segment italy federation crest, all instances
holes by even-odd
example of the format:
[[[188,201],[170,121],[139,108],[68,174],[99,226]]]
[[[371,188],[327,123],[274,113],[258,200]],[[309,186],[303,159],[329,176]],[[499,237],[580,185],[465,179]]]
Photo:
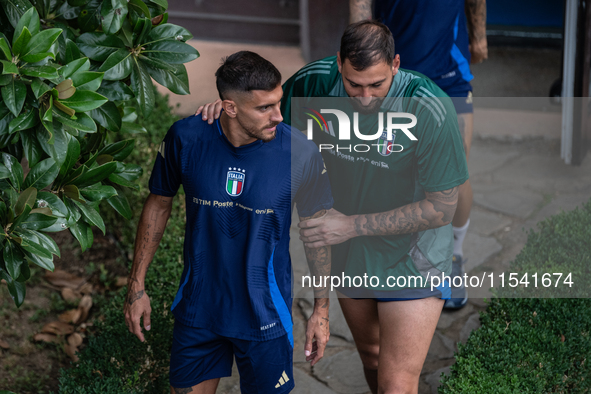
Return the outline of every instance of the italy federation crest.
[[[384,131],[383,132],[377,143],[378,147],[377,148],[379,154],[383,156],[389,156],[392,152],[394,148],[394,142],[396,135],[396,130],[392,130],[392,136],[391,140],[387,140],[387,133],[388,132]]]
[[[244,187],[245,175],[245,170],[243,169],[237,168],[229,168],[227,175],[226,185],[226,189],[227,193],[231,196],[238,196],[241,194]]]

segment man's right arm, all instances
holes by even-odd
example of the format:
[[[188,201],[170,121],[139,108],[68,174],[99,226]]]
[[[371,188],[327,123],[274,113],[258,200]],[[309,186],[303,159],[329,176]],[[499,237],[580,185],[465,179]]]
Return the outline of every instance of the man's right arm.
[[[350,18],[349,23],[353,23],[365,20],[369,20],[372,19],[372,0],[349,0],[350,14]]]
[[[150,316],[151,310],[149,298],[145,291],[145,278],[148,267],[152,260],[161,240],[167,222],[171,214],[173,197],[168,197],[150,194],[145,202],[138,226],[135,244],[133,263],[128,281],[128,291],[124,307],[125,320],[130,332],[134,333],[143,343],[144,339],[139,319],[143,316],[144,329],[150,330]]]

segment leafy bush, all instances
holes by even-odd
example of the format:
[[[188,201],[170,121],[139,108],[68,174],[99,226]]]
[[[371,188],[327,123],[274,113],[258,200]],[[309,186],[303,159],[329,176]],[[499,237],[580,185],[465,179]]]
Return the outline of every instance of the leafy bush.
[[[481,314],[482,327],[471,334],[465,346],[460,346],[451,375],[443,379],[439,393],[587,393],[591,391],[591,368],[587,359],[591,354],[591,301],[587,298],[493,298],[486,311]],[[545,220],[539,224],[539,232],[530,232],[525,247],[510,267],[509,272],[527,272],[563,272],[573,270],[573,281],[587,279],[591,262],[591,199],[583,208],[561,213]],[[498,292],[500,297],[529,297],[532,293],[523,286]],[[544,296],[542,287],[536,294]]]
[[[0,248],[0,278],[4,279],[16,304],[21,305],[25,297],[25,283],[30,277],[29,263],[53,270],[53,255],[59,255],[59,248],[47,233],[69,229],[84,250],[93,244],[92,225],[105,232],[104,220],[98,211],[99,203],[104,200],[121,215],[129,219],[132,212],[123,190],[138,187],[134,182],[142,173],[141,165],[123,162],[134,149],[134,138],[109,143],[109,132],[137,133],[146,131],[135,123],[137,116],[134,102],[144,114],[153,111],[155,101],[152,78],[177,94],[189,94],[187,73],[183,64],[198,57],[198,52],[184,41],[193,37],[186,29],[167,23],[167,0],[31,0],[0,0],[0,88],[2,99],[0,106]]]

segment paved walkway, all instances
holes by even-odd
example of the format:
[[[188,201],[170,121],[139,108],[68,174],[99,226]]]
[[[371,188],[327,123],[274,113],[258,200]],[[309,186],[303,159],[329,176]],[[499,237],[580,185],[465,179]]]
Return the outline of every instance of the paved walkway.
[[[532,228],[542,219],[563,210],[569,210],[587,201],[591,195],[591,154],[586,158],[580,167],[567,166],[560,160],[560,115],[551,111],[542,112],[479,108],[475,112],[475,128],[469,168],[474,194],[474,205],[471,216],[471,224],[464,245],[468,274],[502,272],[521,250],[527,238],[524,229]],[[295,345],[294,352],[296,388],[294,394],[352,394],[369,392],[364,379],[360,360],[336,299],[331,304],[331,338],[324,359],[313,369],[306,363],[303,350],[306,319],[311,312],[311,298],[309,294],[296,294],[293,308]],[[189,65],[192,96],[188,97],[172,95],[171,102],[181,102],[180,113],[188,115],[200,104],[217,97],[213,75],[221,57],[242,49],[250,49],[258,52],[278,66],[285,79],[304,64],[297,48],[218,43],[194,41],[193,45],[201,52],[202,57]],[[489,296],[487,290],[470,293],[471,299],[466,307],[456,312],[444,312],[441,317],[421,377],[419,393],[424,394],[436,393],[441,373],[448,373],[458,344],[466,341],[472,330],[479,328],[479,312],[487,308],[482,298]],[[292,255],[296,281],[301,280],[305,263],[302,246],[298,239],[297,229],[292,228]],[[236,370],[233,377],[222,379],[218,393],[239,394],[239,382]],[[528,59],[514,59],[518,52],[510,50],[499,57],[504,63],[509,58],[527,72],[531,73],[531,67],[522,66]],[[480,81],[488,81],[495,96],[503,95],[503,91],[498,91],[494,76],[488,75]],[[559,70],[545,69],[546,80],[542,83],[548,87]],[[485,67],[490,72],[494,72],[494,57]],[[519,91],[511,90],[507,96],[519,96]],[[503,81],[507,79],[507,70],[503,70]],[[486,86],[479,85],[479,89],[486,91]]]

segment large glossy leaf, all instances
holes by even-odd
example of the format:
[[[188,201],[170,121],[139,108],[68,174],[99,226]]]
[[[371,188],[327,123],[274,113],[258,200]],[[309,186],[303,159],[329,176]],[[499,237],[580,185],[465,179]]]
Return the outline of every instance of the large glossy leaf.
[[[54,271],[55,267],[54,268],[53,258],[44,258],[32,253],[25,251],[25,255],[29,261],[45,269],[50,271]]]
[[[149,57],[156,58],[171,64],[180,64],[192,61],[199,57],[198,51],[190,45],[180,41],[158,41],[145,47],[146,49],[142,51],[142,54]]]
[[[24,211],[27,204],[31,209],[35,206],[37,193],[37,189],[34,187],[29,187],[21,193],[15,205],[14,210],[15,215],[17,216],[21,215]]]
[[[20,72],[23,75],[48,79],[58,78],[59,76],[57,69],[54,66],[29,66],[21,67]]]
[[[143,171],[140,165],[129,163],[125,164],[118,162],[117,167],[115,174],[131,182],[137,180],[141,175]]]
[[[79,242],[80,243],[82,252],[91,247],[93,242],[93,236],[91,226],[86,223],[82,221],[78,221],[70,227],[70,231]]]
[[[30,108],[28,112],[24,112],[20,114],[20,115],[10,122],[9,127],[9,134],[14,132],[28,129],[33,127],[38,124],[39,120],[39,114],[38,110],[34,108]]]
[[[80,195],[79,189],[74,185],[67,185],[63,187],[65,196],[71,199],[65,199],[65,203],[69,210],[70,216],[74,214],[74,219],[75,221],[79,220],[80,216],[80,212],[76,207],[70,200],[72,200],[84,202]]]
[[[0,164],[0,179],[5,179],[9,177],[10,175],[10,174],[7,168],[2,164]]]
[[[144,115],[151,113],[154,107],[155,99],[154,94],[154,90],[151,78],[145,66],[141,62],[134,58],[133,68],[131,74],[131,87],[137,99],[140,110]]]
[[[92,169],[91,169],[81,176],[73,181],[72,184],[76,185],[79,189],[93,185],[107,178],[116,170],[117,166],[117,162],[110,162]]]
[[[115,36],[92,32],[83,34],[77,39],[78,48],[89,58],[93,60],[103,62],[113,53],[120,49],[126,47],[121,40]]]
[[[1,94],[4,102],[9,110],[13,113],[15,117],[19,115],[22,109],[26,97],[26,93],[27,89],[25,85],[22,81],[13,79],[9,84],[1,88]]]
[[[0,102],[0,136],[5,134],[8,135],[8,126],[10,123],[15,117],[9,109],[5,106],[3,102]]]
[[[184,95],[190,94],[189,87],[189,82],[187,72],[185,66],[182,64],[170,66],[176,68],[172,71],[168,71],[160,68],[156,68],[146,63],[146,68],[152,78],[162,85],[166,87],[175,94]]]
[[[100,87],[103,77],[103,73],[97,72],[78,72],[72,76],[72,81],[74,86],[76,87],[77,91],[88,91],[95,92]]]
[[[32,213],[25,219],[20,223],[20,227],[25,229],[34,230],[40,230],[50,226],[56,222],[57,218],[55,217],[39,213]]]
[[[0,54],[3,54],[5,58],[5,59],[11,61],[12,59],[12,54],[9,46],[5,38],[1,36],[0,41]]]
[[[130,0],[128,4],[128,7],[133,10],[139,14],[143,14],[146,18],[151,18],[151,16],[148,8],[145,3],[141,0]]]
[[[28,29],[29,28],[24,27],[21,33],[17,39],[13,40],[12,51],[16,56],[20,56],[24,51],[26,47],[31,39],[32,36]]]
[[[33,92],[36,98],[39,99],[42,95],[51,90],[51,88],[41,80],[37,78],[32,79],[31,87]]]
[[[63,18],[67,20],[69,20],[77,18],[80,13],[81,9],[80,7],[72,6],[66,2],[64,2],[60,8],[59,7],[58,14]]]
[[[90,68],[90,63],[88,58],[81,58],[73,61],[65,65],[59,69],[59,73],[66,79],[71,78],[75,74],[79,72],[87,72]]]
[[[46,58],[49,50],[58,37],[62,33],[62,29],[53,28],[51,29],[44,30],[34,35],[29,41],[20,57],[23,60],[30,63],[34,63]]]
[[[145,127],[139,125],[136,123],[126,122],[122,122],[121,131],[126,133],[133,134],[140,134],[147,133],[147,131]]]
[[[58,109],[54,108],[53,112],[54,120],[55,120],[65,125],[76,129],[82,131],[89,133],[93,133],[97,131],[96,125],[92,119],[87,114],[81,113],[76,114],[77,119],[72,119],[64,113]]]
[[[91,0],[90,2],[83,6],[78,17],[78,25],[83,32],[88,32],[95,31],[100,25],[100,7],[103,1],[99,0]]]
[[[20,231],[14,232],[22,239],[21,248],[30,253],[46,259],[50,258],[51,259],[53,258],[52,254],[45,246],[41,244],[39,238],[33,234],[38,233],[31,230],[21,229]]]
[[[5,60],[0,60],[0,62],[2,65],[2,74],[5,75],[10,75],[14,74],[18,75],[19,74],[19,70],[15,63]]]
[[[109,81],[103,80],[101,86],[97,92],[102,95],[106,97],[111,101],[126,101],[134,98],[133,92],[127,85],[120,81]]]
[[[104,72],[104,80],[120,80],[126,78],[131,73],[132,69],[132,56],[128,49],[122,48],[111,54],[107,59],[101,66],[98,71]]]
[[[12,26],[16,28],[20,19],[27,10],[33,6],[28,0],[0,0],[2,7]]]
[[[29,239],[36,242],[46,248],[50,253],[60,257],[60,251],[58,246],[56,242],[52,238],[47,235],[37,231],[29,230],[25,230],[21,232],[23,239]]]
[[[192,34],[186,29],[180,26],[172,24],[166,23],[156,27],[152,29],[148,37],[150,41],[145,44],[147,44],[163,40],[169,40],[186,41],[193,38]]]
[[[97,202],[106,199],[110,198],[117,195],[117,191],[111,186],[94,184],[94,185],[80,190],[80,194],[86,199],[90,201]]]
[[[110,144],[104,147],[99,151],[99,155],[109,155],[113,156],[114,160],[121,161],[123,160],[132,152],[135,145],[135,139],[126,139],[128,140],[121,141],[115,142],[117,143]]]
[[[131,181],[129,181],[125,178],[123,177],[119,174],[113,173],[108,177],[109,181],[110,181],[118,185],[134,189],[135,190],[139,190],[139,186]]]
[[[54,216],[65,217],[69,216],[69,212],[63,201],[59,197],[52,193],[48,192],[40,191],[37,195],[36,207],[43,208],[50,208]]]
[[[107,98],[95,92],[89,91],[83,91],[77,90],[74,95],[69,98],[64,100],[60,100],[60,102],[68,107],[73,109],[78,112],[84,112],[89,111],[95,109],[99,107],[108,101]]]
[[[122,190],[117,189],[118,195],[110,198],[107,201],[120,215],[129,220],[132,218],[133,213],[129,204],[129,203]]]
[[[57,176],[59,172],[59,168],[57,164],[53,158],[50,158],[43,160],[33,167],[28,174],[25,180],[23,187],[34,187],[39,190],[41,190],[48,186],[54,181]]]
[[[31,34],[34,35],[38,33],[40,28],[40,23],[39,16],[36,9],[32,7],[25,12],[19,20],[14,32],[13,37],[13,43],[18,37],[22,32],[23,28],[26,26]]]
[[[10,83],[11,80],[12,82],[13,76],[11,75],[0,75],[0,87],[3,86],[5,86]]]
[[[127,15],[128,11],[127,0],[107,0],[103,2],[101,9],[102,23],[103,31],[108,34],[112,35],[118,32],[122,26],[124,20]]]
[[[2,157],[2,162],[8,171],[10,175],[9,175],[8,179],[12,185],[16,190],[20,190],[23,182],[23,169],[21,165],[15,157],[7,153],[1,153]]]
[[[100,215],[93,207],[86,203],[82,203],[78,201],[74,200],[74,203],[78,206],[84,217],[86,221],[93,225],[97,226],[105,235],[106,228],[104,222]]]
[[[7,285],[10,294],[14,301],[16,306],[20,307],[24,301],[26,293],[26,287],[24,283],[17,281],[10,277],[10,276],[7,272],[0,269],[0,278],[4,279],[7,283]]]
[[[60,127],[60,125],[54,125],[54,135],[53,133],[54,143],[50,147],[50,155],[56,162],[58,169],[62,165],[66,158],[67,154],[67,149],[70,139],[74,138],[68,133],[64,130],[64,127]]]
[[[80,50],[74,41],[70,40],[71,39],[66,39],[66,46],[65,59],[67,63],[69,63],[82,57],[81,51]]]
[[[80,156],[80,146],[79,141],[75,138],[71,138],[68,143],[67,152],[66,157],[60,169],[59,174],[60,176],[64,176],[70,169],[74,167],[75,164],[78,160]]]
[[[6,267],[8,274],[13,278],[18,278],[20,274],[21,270],[21,266],[24,261],[24,254],[18,245],[13,242],[9,241],[5,243],[5,244],[2,250],[2,257]]]
[[[43,150],[33,131],[25,132],[20,134],[21,141],[23,148],[23,152],[30,166],[35,166],[41,159],[43,155]]]
[[[118,132],[121,128],[121,117],[118,109],[116,105],[112,102],[107,102],[99,108],[91,111],[90,115],[95,121],[106,129],[110,131]]]

